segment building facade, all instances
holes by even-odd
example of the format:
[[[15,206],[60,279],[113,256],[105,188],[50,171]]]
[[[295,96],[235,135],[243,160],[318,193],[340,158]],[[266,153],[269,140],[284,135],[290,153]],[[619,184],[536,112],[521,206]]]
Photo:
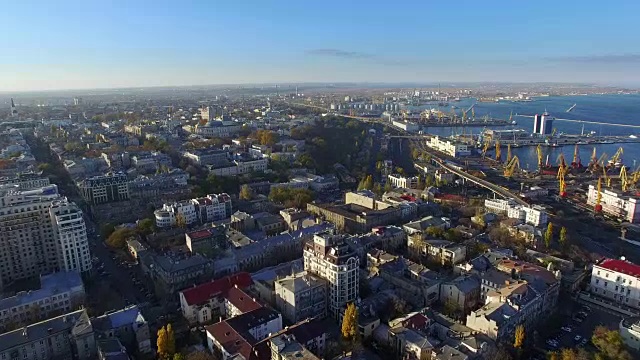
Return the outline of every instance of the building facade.
[[[300,272],[274,281],[276,306],[283,315],[283,317],[292,323],[296,323],[308,318],[324,318],[327,314],[327,281],[313,274],[305,272]]]
[[[631,223],[636,223],[640,222],[640,206],[638,199],[628,194],[624,194],[614,189],[600,189],[601,197],[600,202],[603,212],[612,216],[622,219]],[[587,204],[591,206],[595,206],[597,200],[598,194],[596,186],[592,184],[589,185]]]
[[[443,139],[438,136],[434,136],[429,139],[426,145],[430,148],[444,153],[450,156],[455,157],[467,156],[471,154],[471,152],[467,144],[459,142],[449,139]]]
[[[389,174],[387,180],[395,187],[409,189],[417,189],[419,185],[419,179],[417,176],[407,177],[396,174]]]
[[[356,301],[359,297],[359,269],[360,261],[356,252],[346,243],[342,237],[337,236],[330,232],[322,232],[314,235],[313,241],[305,244],[303,254],[304,264],[304,268],[307,272],[312,273],[328,281],[328,312],[335,318],[339,318],[342,311],[349,303]]]
[[[592,269],[590,288],[590,292],[595,295],[606,298],[618,304],[635,308],[640,310],[640,266],[625,260],[611,259],[606,259],[594,265]]]
[[[127,200],[130,198],[129,189],[129,181],[126,174],[122,173],[115,173],[100,176],[96,176],[88,178],[78,183],[78,187],[84,200],[93,205]]]

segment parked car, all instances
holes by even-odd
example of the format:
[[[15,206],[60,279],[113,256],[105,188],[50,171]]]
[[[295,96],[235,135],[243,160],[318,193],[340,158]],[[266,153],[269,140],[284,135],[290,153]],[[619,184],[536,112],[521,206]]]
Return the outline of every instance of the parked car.
[[[560,329],[566,332],[572,332],[572,331],[571,327],[567,326],[564,326]]]

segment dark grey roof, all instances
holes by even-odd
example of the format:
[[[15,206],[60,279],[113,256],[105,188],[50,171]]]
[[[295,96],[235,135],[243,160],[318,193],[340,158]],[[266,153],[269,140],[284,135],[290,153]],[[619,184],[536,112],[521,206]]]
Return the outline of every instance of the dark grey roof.
[[[0,352],[38,340],[43,339],[53,334],[63,332],[68,332],[74,335],[81,335],[93,332],[92,326],[86,311],[82,309],[37,323],[2,334],[0,334]]]

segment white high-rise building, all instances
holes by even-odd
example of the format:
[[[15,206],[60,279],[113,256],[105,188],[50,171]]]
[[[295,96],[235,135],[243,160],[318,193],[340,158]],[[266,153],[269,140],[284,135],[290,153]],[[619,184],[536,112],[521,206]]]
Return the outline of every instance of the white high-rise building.
[[[31,190],[20,190],[18,185],[2,185],[0,189],[0,290],[5,286],[16,281],[62,270],[75,270],[79,272],[90,271],[91,265],[85,226],[81,211],[74,204],[58,194],[57,185],[51,185]]]
[[[357,300],[359,296],[359,259],[357,254],[349,245],[342,236],[335,235],[330,232],[323,232],[314,235],[313,242],[309,242],[305,244],[303,257],[304,261],[304,270],[317,275],[328,281],[328,308],[329,312],[334,318],[339,319],[342,311],[348,304]]]

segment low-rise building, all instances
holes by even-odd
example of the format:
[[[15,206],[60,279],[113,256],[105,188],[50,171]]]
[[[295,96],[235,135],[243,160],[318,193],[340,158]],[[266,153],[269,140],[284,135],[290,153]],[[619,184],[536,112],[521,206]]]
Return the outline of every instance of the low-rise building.
[[[207,229],[189,232],[185,234],[185,239],[186,245],[191,253],[198,253],[206,255],[223,252],[227,247],[227,239],[226,235],[227,229],[223,226],[215,226]]]
[[[191,225],[197,223],[202,223],[211,222],[231,217],[232,211],[232,202],[230,196],[225,193],[221,194],[210,194],[205,197],[171,203],[167,203],[163,204],[162,208],[155,211],[154,214],[157,226],[162,228],[167,227],[174,226],[179,223],[186,225]]]
[[[227,293],[231,288],[245,289],[252,286],[252,280],[250,274],[245,272],[235,274],[198,285],[184,290],[179,293],[179,298],[182,314],[190,324],[206,324],[217,319],[225,314],[224,298]]]
[[[624,193],[614,189],[601,189],[600,194],[600,203],[603,212],[610,215],[632,223],[636,223],[640,222],[640,202],[637,198],[630,194]],[[595,206],[598,196],[598,188],[593,184],[589,185],[587,204],[591,206]]]
[[[478,305],[480,301],[480,281],[475,275],[463,275],[456,278],[451,281],[442,283],[440,287],[440,302],[443,304],[450,304],[454,305],[460,315],[466,315]]]
[[[499,214],[505,214],[510,218],[522,220],[528,224],[539,227],[544,226],[547,224],[548,219],[546,210],[542,207],[536,205],[530,206],[523,206],[518,204],[512,199],[485,199],[485,208],[489,211]]]
[[[180,290],[199,283],[208,277],[213,273],[213,262],[210,260],[198,254],[190,256],[174,256],[155,254],[147,251],[141,254],[140,259],[140,264],[144,272],[149,276],[156,286],[156,290],[162,295],[171,295]]]
[[[83,283],[79,273],[72,271],[48,274],[40,276],[40,289],[32,291],[22,291],[13,296],[4,298],[0,300],[0,329],[5,331],[31,323],[47,319],[50,315],[60,313],[68,313],[84,304],[85,298],[85,291]]]
[[[594,265],[591,274],[590,289],[589,291],[594,295],[606,298],[618,304],[635,308],[640,310],[640,266],[623,259],[606,259]]]
[[[619,326],[619,331],[622,338],[624,344],[636,351],[640,351],[640,317],[631,317],[622,319]]]
[[[455,243],[445,240],[424,240],[424,245],[423,254],[428,257],[440,262],[442,265],[447,264],[454,265],[463,262],[466,257],[466,245]]]
[[[227,164],[229,163],[229,155],[228,151],[220,149],[197,149],[185,152],[183,156],[187,159],[194,164],[201,166],[205,166],[210,165],[217,166]]]
[[[0,359],[24,359],[28,360],[51,359],[96,359],[96,343],[93,327],[86,310],[82,309],[46,320],[8,332],[0,334]]]
[[[387,176],[387,181],[392,185],[397,188],[413,189],[417,189],[419,185],[419,177],[415,176],[408,177],[397,174],[391,174]]]
[[[424,266],[413,262],[405,258],[400,257],[392,261],[381,264],[378,268],[380,277],[393,285],[399,295],[408,302],[417,307],[422,307],[430,305],[439,299],[440,285],[442,281],[438,273],[430,270]]]
[[[117,338],[131,353],[137,353],[147,354],[152,352],[151,341],[149,326],[136,304],[116,311],[112,311],[92,319],[92,322],[97,339],[101,340]]]
[[[432,136],[426,144],[428,147],[453,157],[467,156],[471,154],[471,150],[470,150],[468,145],[464,143],[450,139],[444,138],[437,136]]]
[[[275,281],[275,299],[277,308],[289,322],[294,323],[309,318],[316,318],[320,319],[326,317],[327,313],[327,281],[311,273],[305,272],[300,272]]]

